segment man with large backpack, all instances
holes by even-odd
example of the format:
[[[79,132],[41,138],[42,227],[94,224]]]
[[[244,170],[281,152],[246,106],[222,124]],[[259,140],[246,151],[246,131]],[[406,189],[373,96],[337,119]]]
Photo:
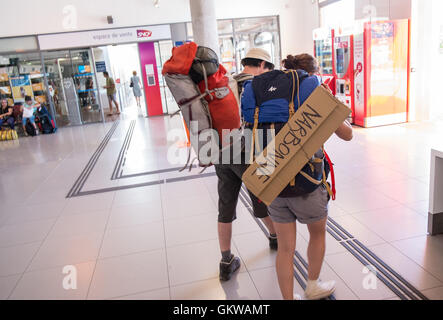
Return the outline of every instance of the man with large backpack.
[[[242,185],[242,176],[248,167],[245,154],[243,152],[241,164],[221,164],[215,165],[216,173],[218,177],[219,210],[218,225],[218,230],[219,240],[222,257],[220,264],[220,280],[227,282],[240,267],[240,259],[231,253],[232,223],[236,218],[236,211],[239,195]],[[243,72],[233,77],[237,82],[239,97],[243,90],[243,84],[257,76],[274,69],[274,65],[268,52],[262,49],[256,48],[252,48],[246,55],[242,62],[244,68]],[[267,206],[258,199],[251,193],[249,193],[252,201],[254,215],[262,220],[268,229],[270,234],[269,243],[271,249],[277,250],[277,239],[275,230],[272,221],[269,216]]]

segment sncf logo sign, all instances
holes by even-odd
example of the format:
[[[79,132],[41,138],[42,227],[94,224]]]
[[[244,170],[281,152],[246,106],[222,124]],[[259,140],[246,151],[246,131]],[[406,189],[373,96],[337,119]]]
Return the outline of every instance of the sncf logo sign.
[[[152,31],[146,30],[137,30],[137,38],[148,38],[152,36]]]

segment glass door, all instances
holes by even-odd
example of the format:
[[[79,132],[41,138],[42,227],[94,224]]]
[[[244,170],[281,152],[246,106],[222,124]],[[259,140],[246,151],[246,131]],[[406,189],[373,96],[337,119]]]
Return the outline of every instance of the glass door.
[[[97,94],[98,94],[96,79],[92,62],[91,49],[81,49],[79,50],[72,50],[70,51],[72,67],[72,75],[77,93],[79,107],[82,123],[94,123],[103,121]]]
[[[45,62],[45,66],[48,79],[49,92],[54,104],[56,121],[58,126],[61,127],[67,126],[71,124],[70,115],[68,108],[64,84],[63,80],[65,76],[69,78],[70,68],[71,68],[69,50],[64,51],[48,52],[43,52],[43,57]]]
[[[82,49],[80,50],[68,50],[45,52],[43,54],[48,79],[49,91],[55,107],[57,124],[60,126],[79,125],[86,123],[102,122],[102,117],[99,100],[97,96],[97,86],[92,64],[91,54],[89,49]]]
[[[166,41],[161,41],[155,44],[155,48],[159,80],[160,90],[161,92],[163,111],[164,114],[172,114],[179,110],[179,108],[162,75],[163,64],[171,58],[173,45],[172,41],[168,40]]]

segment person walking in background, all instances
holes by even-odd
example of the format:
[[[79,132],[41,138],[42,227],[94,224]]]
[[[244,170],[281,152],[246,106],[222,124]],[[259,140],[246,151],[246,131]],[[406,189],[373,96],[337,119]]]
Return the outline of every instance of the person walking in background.
[[[141,101],[140,97],[142,96],[141,85],[141,81],[139,77],[137,76],[137,72],[135,71],[133,71],[133,77],[131,77],[131,87],[133,88],[133,92],[135,99],[136,97],[137,106],[140,107],[141,107]]]
[[[106,86],[103,87],[107,90],[107,94],[109,103],[110,113],[109,112],[108,116],[112,116],[113,114],[113,108],[112,103],[113,101],[116,107],[117,113],[118,116],[120,114],[119,105],[117,101],[116,100],[116,88],[114,80],[110,77],[108,72],[104,71],[103,74],[106,80]]]

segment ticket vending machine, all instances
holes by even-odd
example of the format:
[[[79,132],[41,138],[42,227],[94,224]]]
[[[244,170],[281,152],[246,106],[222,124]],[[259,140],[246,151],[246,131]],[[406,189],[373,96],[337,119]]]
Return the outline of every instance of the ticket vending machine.
[[[334,95],[336,91],[335,79],[334,77],[333,48],[333,44],[332,42],[334,31],[329,29],[323,28],[318,28],[313,31],[314,47],[314,54],[319,64],[320,74],[324,83],[328,85],[333,93]]]
[[[334,30],[333,51],[334,73],[336,85],[336,97],[343,103],[349,107],[352,111],[349,120],[353,124],[355,118],[354,101],[354,40],[353,29],[349,30],[340,29]]]

